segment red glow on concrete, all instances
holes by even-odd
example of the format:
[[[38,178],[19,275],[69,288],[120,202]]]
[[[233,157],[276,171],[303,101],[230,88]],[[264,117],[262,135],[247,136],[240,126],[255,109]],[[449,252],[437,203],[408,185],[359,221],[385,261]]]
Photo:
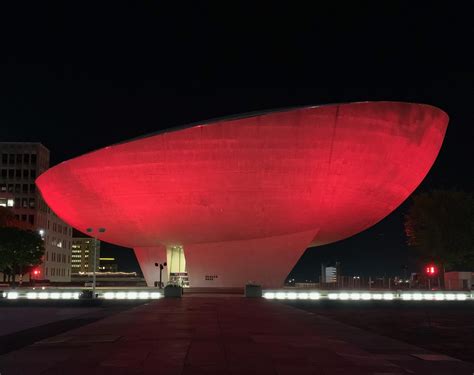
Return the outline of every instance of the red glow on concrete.
[[[351,236],[375,224],[399,206],[413,191],[427,174],[441,147],[448,120],[447,114],[438,109],[427,105],[387,102],[374,102],[310,107],[269,113],[231,120],[219,120],[210,123],[155,135],[100,149],[63,163],[49,170],[38,178],[37,184],[49,206],[67,223],[85,233],[86,227],[105,227],[106,231],[98,239],[133,248],[157,248],[177,244],[184,245],[191,285],[205,285],[202,276],[227,263],[228,284],[242,283],[250,280],[269,285],[292,269],[299,256],[309,244],[322,245]],[[236,275],[230,269],[250,265],[247,273]],[[248,258],[248,262],[232,261],[239,254]],[[273,277],[267,273],[272,264],[276,265]],[[279,242],[275,238],[292,239]],[[286,260],[279,264],[280,257]]]

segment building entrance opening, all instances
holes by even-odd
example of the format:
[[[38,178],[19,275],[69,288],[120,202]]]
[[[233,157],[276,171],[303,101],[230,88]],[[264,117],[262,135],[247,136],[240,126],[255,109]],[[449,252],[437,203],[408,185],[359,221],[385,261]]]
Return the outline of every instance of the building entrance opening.
[[[188,275],[186,269],[186,262],[185,257],[184,250],[183,246],[175,245],[177,246],[167,246],[167,257],[168,279],[170,284],[174,284],[179,285],[183,287],[189,287],[189,282]]]

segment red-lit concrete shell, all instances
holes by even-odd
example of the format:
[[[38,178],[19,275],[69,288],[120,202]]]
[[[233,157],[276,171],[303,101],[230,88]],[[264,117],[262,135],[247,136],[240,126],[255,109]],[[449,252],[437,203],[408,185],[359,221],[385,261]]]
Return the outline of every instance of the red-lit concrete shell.
[[[67,223],[83,232],[89,227],[105,227],[107,232],[98,235],[101,240],[134,248],[143,271],[149,282],[156,280],[154,263],[163,259],[165,245],[184,245],[190,283],[195,286],[241,286],[250,280],[269,287],[280,285],[308,245],[322,245],[351,236],[373,225],[390,213],[408,197],[427,174],[441,147],[449,118],[443,111],[428,105],[393,102],[365,102],[284,110],[213,121],[180,129],[147,136],[101,149],[65,162],[49,170],[38,178],[37,184],[48,205]],[[204,275],[218,275],[217,280],[207,281]]]

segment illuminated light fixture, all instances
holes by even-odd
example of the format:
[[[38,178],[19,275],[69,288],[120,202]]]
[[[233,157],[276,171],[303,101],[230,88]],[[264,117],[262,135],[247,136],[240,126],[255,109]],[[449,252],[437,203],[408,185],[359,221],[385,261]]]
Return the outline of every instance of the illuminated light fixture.
[[[456,299],[456,295],[453,293],[449,293],[445,294],[445,296],[446,300],[451,301],[455,300]]]
[[[329,293],[328,296],[329,299],[332,300],[337,300],[339,296],[337,293]]]
[[[79,292],[75,292],[74,294],[73,292],[73,299],[79,299],[80,295],[80,293]]]
[[[320,293],[316,292],[312,292],[310,293],[309,294],[309,298],[312,300],[316,300],[320,299],[321,296]]]
[[[151,292],[150,294],[150,298],[153,299],[157,299],[161,298],[161,293],[157,292]]]
[[[361,297],[360,293],[351,293],[350,295],[350,299],[353,300],[360,300]]]
[[[37,299],[37,293],[35,292],[28,292],[26,295],[27,299]]]
[[[7,199],[7,207],[13,207],[14,205],[14,200],[12,199]]]
[[[412,300],[413,297],[412,294],[408,293],[403,293],[401,296],[402,300],[408,301],[406,300]]]
[[[384,293],[383,295],[383,299],[386,300],[393,300],[394,298],[394,294],[392,293]]]
[[[277,292],[275,295],[276,299],[284,299],[286,298],[286,294],[283,292]]]
[[[271,292],[265,292],[263,296],[264,298],[269,299],[274,299],[275,297],[275,293]]]
[[[287,299],[291,300],[295,300],[297,297],[297,293],[293,292],[288,292],[287,295]]]
[[[18,299],[19,295],[18,292],[8,292],[7,295],[7,299],[12,299],[10,300]]]
[[[41,299],[48,299],[49,297],[49,293],[47,292],[42,292],[38,293],[38,298]]]
[[[456,294],[456,300],[461,301],[463,301],[467,299],[467,296],[464,294]]]
[[[131,291],[127,293],[127,299],[137,299],[138,297],[138,293],[133,291]]]
[[[440,293],[436,293],[438,294],[435,294],[435,300],[437,301],[441,301],[445,300],[445,295]]]
[[[372,299],[375,300],[381,300],[383,299],[383,295],[380,293],[376,293],[372,294]]]
[[[348,300],[349,298],[349,294],[345,292],[341,292],[343,293],[339,293],[339,299],[342,300]]]
[[[424,295],[423,293],[423,299],[426,300],[433,300],[433,296],[434,298],[433,294],[429,293],[425,293]]]
[[[413,296],[413,300],[415,300],[419,301],[423,299],[423,294],[421,293],[413,293],[412,298]]]
[[[105,292],[103,296],[104,296],[104,299],[110,300],[115,298],[115,294],[112,292]]]
[[[370,300],[371,298],[371,294],[369,293],[362,293],[361,296],[362,300]]]
[[[72,299],[73,295],[71,292],[63,292],[61,295],[61,299]]]
[[[305,300],[309,299],[308,298],[308,293],[304,292],[300,293],[298,293],[298,299]]]
[[[115,298],[118,299],[125,299],[126,297],[126,293],[124,292],[118,292],[115,294]]]
[[[56,292],[52,292],[51,294],[50,292],[50,298],[53,299],[60,299],[60,293]]]
[[[138,293],[138,298],[141,299],[148,299],[149,297],[149,293],[147,292],[142,292],[144,291]]]

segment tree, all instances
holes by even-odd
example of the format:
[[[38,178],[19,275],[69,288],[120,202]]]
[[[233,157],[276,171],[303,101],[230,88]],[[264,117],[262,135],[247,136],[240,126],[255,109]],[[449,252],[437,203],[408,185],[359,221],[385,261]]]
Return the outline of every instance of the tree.
[[[408,240],[408,244],[419,251],[424,261],[432,261],[447,269],[465,269],[474,268],[474,198],[472,194],[459,191],[449,191],[438,190],[430,192],[417,194],[413,198],[413,203],[405,217],[405,230]]]
[[[12,227],[0,227],[0,269],[4,271],[4,275],[13,276],[13,281],[16,275],[22,275],[29,271],[31,267],[39,265],[44,254],[44,242],[39,234],[33,231]]]

